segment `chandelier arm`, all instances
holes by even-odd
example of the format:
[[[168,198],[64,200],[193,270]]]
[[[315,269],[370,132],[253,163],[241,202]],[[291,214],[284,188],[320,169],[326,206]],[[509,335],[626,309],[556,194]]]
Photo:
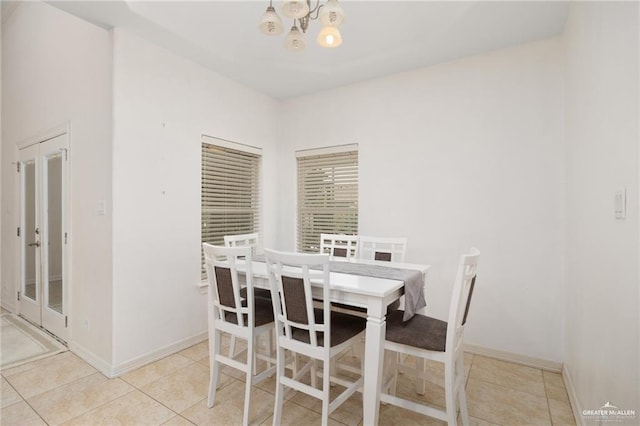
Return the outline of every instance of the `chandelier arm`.
[[[308,28],[309,22],[310,22],[309,18],[309,14],[305,16],[297,19],[300,25],[300,28],[303,33],[304,34]],[[295,24],[295,19],[294,21],[294,26]]]
[[[320,0],[316,0],[315,8],[311,9],[310,0],[307,0],[310,10],[309,14],[306,16],[308,16],[310,20],[314,20],[318,19],[320,10],[324,5],[320,5]],[[314,14],[315,12],[315,16],[311,16]]]

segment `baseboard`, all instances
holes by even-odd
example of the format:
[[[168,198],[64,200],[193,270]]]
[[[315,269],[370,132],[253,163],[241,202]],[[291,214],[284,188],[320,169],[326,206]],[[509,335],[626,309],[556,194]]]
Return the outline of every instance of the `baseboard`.
[[[108,378],[114,378],[133,370],[160,359],[178,352],[203,341],[208,338],[208,332],[205,331],[194,336],[184,339],[180,341],[121,364],[117,366],[113,366],[104,360],[82,346],[74,342],[69,342],[68,345],[69,350],[81,358]]]
[[[536,368],[552,372],[559,373],[563,372],[563,363],[522,355],[475,345],[464,344],[465,352],[497,359],[513,363]]]
[[[115,366],[110,372],[109,378],[116,377],[155,361],[178,352],[203,341],[208,338],[208,331],[203,332],[188,338],[179,341],[131,360]]]
[[[100,372],[107,377],[111,378],[115,377],[111,373],[111,364],[96,355],[82,346],[72,341],[68,342],[68,347],[70,351],[85,361]]]
[[[572,381],[567,365],[565,364],[562,370],[562,375],[566,390],[569,397],[570,403],[577,426],[586,426],[582,416],[582,410],[573,385]]]
[[[4,309],[12,313],[15,313],[15,306],[12,302],[11,304],[7,303],[4,300],[0,302],[0,306]]]

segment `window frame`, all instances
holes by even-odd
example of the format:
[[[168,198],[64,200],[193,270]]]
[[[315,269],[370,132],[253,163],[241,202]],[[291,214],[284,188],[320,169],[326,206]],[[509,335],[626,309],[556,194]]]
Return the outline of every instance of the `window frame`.
[[[320,252],[320,233],[357,235],[359,223],[359,182],[360,172],[358,143],[343,145],[302,150],[296,151],[296,171],[295,236],[296,250],[300,252]],[[353,198],[344,202],[348,204],[350,203],[354,206],[341,208],[335,207],[327,207],[327,211],[319,214],[331,215],[331,210],[334,210],[333,214],[352,214],[352,225],[340,228],[311,225],[312,232],[318,234],[317,248],[310,241],[313,237],[305,236],[304,224],[305,220],[304,215],[314,213],[309,211],[305,212],[304,209],[314,209],[303,206],[304,202],[301,198],[304,194],[301,172],[302,168],[301,161],[306,161],[310,163],[317,161],[331,163],[330,159],[334,158],[338,166],[349,167],[344,164],[351,157],[355,157],[355,177],[352,182],[347,182],[346,186],[355,184],[355,189],[343,188],[344,192],[354,194]],[[315,208],[322,210],[321,206]]]
[[[200,193],[200,242],[201,264],[201,282],[207,282],[206,273],[203,266],[204,262],[203,257],[202,243],[207,242],[224,245],[224,236],[229,235],[249,233],[258,233],[262,238],[263,216],[263,202],[262,198],[263,180],[263,152],[262,148],[222,139],[202,134],[200,150],[200,166],[201,170],[200,177],[201,188]],[[205,185],[204,175],[205,167],[205,152],[206,146],[212,146],[231,155],[225,157],[221,154],[220,159],[224,157],[225,161],[233,162],[233,157],[244,157],[247,163],[255,163],[256,170],[252,168],[246,175],[255,175],[256,182],[252,184],[248,194],[251,198],[251,203],[255,203],[256,207],[249,208],[255,210],[251,222],[251,229],[246,228],[241,230],[230,227],[215,239],[207,239],[204,232],[205,224]],[[233,209],[243,209],[236,205],[228,208]],[[211,160],[207,166],[211,167],[215,160]],[[236,202],[243,194],[235,196]],[[224,205],[216,209],[225,209]],[[236,168],[242,164],[235,164]],[[224,204],[224,199],[219,200]],[[236,176],[240,173],[236,170]]]

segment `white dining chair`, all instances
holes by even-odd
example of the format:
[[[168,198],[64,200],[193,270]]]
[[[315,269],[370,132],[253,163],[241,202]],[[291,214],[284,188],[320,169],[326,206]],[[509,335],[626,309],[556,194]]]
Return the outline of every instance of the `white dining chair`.
[[[461,256],[456,280],[453,287],[453,292],[447,322],[419,314],[417,314],[407,322],[403,321],[403,310],[398,310],[387,317],[385,349],[413,356],[420,359],[427,359],[443,363],[445,375],[445,410],[401,398],[395,395],[395,389],[398,377],[395,362],[397,357],[390,357],[392,370],[391,379],[382,389],[391,389],[391,393],[381,393],[381,401],[388,403],[445,421],[450,425],[455,425],[459,406],[463,423],[468,426],[469,422],[466,400],[465,387],[463,341],[466,321],[476,280],[479,251],[473,247],[469,254]],[[416,372],[424,379],[424,372]]]
[[[255,255],[259,253],[260,249],[260,239],[258,233],[250,233],[246,234],[228,235],[224,236],[224,240],[225,246],[229,247],[248,246],[252,247],[252,254]]]
[[[252,258],[251,247],[222,247],[204,243],[205,266],[209,284],[208,295],[208,316],[210,379],[207,405],[210,409],[214,405],[221,363],[244,372],[246,376],[243,424],[248,425],[252,386],[259,383],[274,373],[275,365],[268,364],[266,369],[257,374],[257,358],[269,360],[268,356],[258,357],[258,337],[269,336],[275,325],[271,300],[254,297],[253,290]],[[238,358],[240,354],[223,355],[221,349],[221,332],[226,332],[233,336],[247,341],[246,362],[241,362]],[[241,286],[237,270],[240,263],[245,279],[248,298],[242,298],[240,294]]]
[[[383,262],[403,262],[405,255],[407,243],[407,238],[391,238],[362,236],[358,236],[357,241],[356,258],[369,261],[371,260]],[[335,303],[334,306],[341,309],[345,309],[361,315],[366,315],[366,309],[362,308]],[[400,307],[400,300],[397,300],[388,306],[388,313],[395,311]]]
[[[353,381],[332,376],[330,372],[332,359],[357,341],[364,333],[367,321],[363,318],[331,311],[329,273],[329,255],[313,254],[287,253],[265,250],[277,333],[277,353],[276,394],[273,421],[273,425],[280,425],[282,417],[285,386],[305,393],[322,401],[322,424],[327,426],[329,414],[345,401],[363,385],[363,375]],[[309,362],[290,377],[285,375],[285,350],[308,357]],[[311,281],[322,284],[322,309],[314,308]],[[336,383],[346,388],[338,396],[330,400],[330,383]],[[322,388],[317,390],[316,369],[316,361],[322,361]],[[311,372],[311,385],[306,384],[301,380],[307,372]]]
[[[244,234],[228,235],[224,236],[224,242],[226,247],[251,247],[252,255],[254,255],[261,253],[259,233],[250,233]],[[254,296],[270,299],[271,295],[269,289],[255,288],[254,291]],[[231,358],[235,355],[236,341],[235,336],[230,336],[229,355]],[[242,298],[247,298],[246,287],[242,287],[240,295],[241,294]]]
[[[320,253],[324,254],[328,254],[333,257],[353,258],[356,254],[358,241],[358,237],[354,235],[336,234],[323,234],[320,235]]]
[[[407,244],[407,238],[392,238],[363,236],[359,236],[358,240],[357,255],[357,259],[385,261],[400,263],[404,262]]]

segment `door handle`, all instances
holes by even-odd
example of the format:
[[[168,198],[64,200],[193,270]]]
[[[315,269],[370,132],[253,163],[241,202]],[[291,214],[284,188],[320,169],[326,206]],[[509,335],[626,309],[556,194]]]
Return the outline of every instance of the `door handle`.
[[[40,247],[40,241],[36,241],[36,242],[28,244],[29,247],[33,246]]]

